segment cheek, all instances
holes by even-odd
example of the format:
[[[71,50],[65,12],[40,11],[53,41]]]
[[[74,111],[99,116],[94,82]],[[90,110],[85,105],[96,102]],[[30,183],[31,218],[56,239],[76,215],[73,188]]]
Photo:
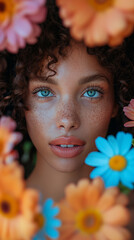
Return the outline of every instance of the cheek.
[[[87,131],[90,136],[92,135],[92,138],[96,139],[99,136],[106,137],[110,122],[112,117],[113,111],[113,101],[111,101],[110,104],[108,102],[104,102],[101,104],[96,105],[91,107],[90,108],[85,115],[84,119],[86,128],[88,126]]]
[[[47,120],[51,118],[46,113],[45,111],[42,112],[39,108],[38,110],[34,108],[33,109],[25,112],[25,117],[27,126],[27,130],[30,137],[34,145],[37,146],[39,142],[43,141],[44,142],[46,138],[47,133],[47,129],[49,129],[50,121]]]

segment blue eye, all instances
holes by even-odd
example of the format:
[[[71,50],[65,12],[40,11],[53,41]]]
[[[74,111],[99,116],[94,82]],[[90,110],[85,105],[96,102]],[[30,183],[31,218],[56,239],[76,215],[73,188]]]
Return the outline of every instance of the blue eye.
[[[86,97],[93,98],[101,97],[100,96],[101,93],[99,91],[91,89],[91,90],[86,91],[83,95]]]
[[[50,91],[51,90],[45,89],[44,90],[40,90],[37,92],[37,96],[42,98],[54,96],[53,95]]]

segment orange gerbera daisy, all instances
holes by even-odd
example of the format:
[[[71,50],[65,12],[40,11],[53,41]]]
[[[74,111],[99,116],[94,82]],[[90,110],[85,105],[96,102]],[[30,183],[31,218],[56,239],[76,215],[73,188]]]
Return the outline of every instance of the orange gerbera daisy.
[[[95,178],[92,183],[87,179],[79,180],[77,187],[73,184],[68,185],[65,192],[67,197],[59,203],[60,210],[59,217],[62,223],[60,230],[59,228],[60,235],[59,240],[103,240],[101,239],[113,240],[117,239],[124,240],[128,240],[130,237],[129,231],[122,227],[129,222],[130,218],[130,214],[125,206],[127,203],[128,199],[124,194],[120,193],[117,187],[115,187],[104,189],[104,184],[101,178]]]
[[[120,44],[124,37],[128,36],[133,30],[134,24],[134,1],[130,0],[126,1],[127,0],[57,0],[57,4],[60,8],[60,15],[63,20],[64,25],[70,28],[71,33],[74,38],[78,40],[84,39],[87,46],[93,47],[94,46],[103,45],[108,43],[110,46],[114,46]]]
[[[7,159],[8,159],[7,163],[8,161],[9,163],[9,159],[8,155],[10,155],[10,159],[11,161],[11,156],[16,158],[17,157],[17,153],[14,151],[12,151],[14,146],[22,140],[22,134],[18,132],[14,132],[14,131],[16,127],[16,122],[9,117],[5,117],[5,116],[0,119],[0,162],[6,162]]]
[[[39,210],[39,204],[38,206],[39,198],[38,194],[35,190],[29,189],[25,189],[25,183],[23,179],[23,169],[17,163],[13,163],[9,165],[1,165],[0,168],[0,239],[3,240],[30,240],[34,235],[38,229],[38,226],[35,220],[37,214]]]

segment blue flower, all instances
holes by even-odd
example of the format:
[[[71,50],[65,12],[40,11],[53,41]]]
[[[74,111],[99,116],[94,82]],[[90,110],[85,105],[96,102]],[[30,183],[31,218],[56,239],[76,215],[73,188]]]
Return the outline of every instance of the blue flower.
[[[134,148],[131,149],[132,143],[132,135],[128,133],[121,132],[117,132],[116,139],[114,136],[110,135],[106,139],[101,137],[98,137],[95,142],[97,147],[100,152],[91,152],[87,157],[85,160],[85,164],[95,167],[97,167],[91,172],[90,177],[93,178],[97,177],[99,176],[103,178],[106,187],[117,186],[120,182],[125,186],[131,189],[133,189],[134,185],[133,186],[134,180]]]
[[[59,209],[56,205],[55,208],[53,205],[54,203],[52,199],[47,199],[44,204],[42,208],[42,215],[41,215],[44,221],[42,222],[44,223],[40,230],[33,239],[34,240],[46,240],[46,236],[50,237],[51,239],[55,239],[59,237],[59,233],[57,229],[55,229],[61,226],[61,222],[60,220],[55,218],[55,216],[59,213]]]

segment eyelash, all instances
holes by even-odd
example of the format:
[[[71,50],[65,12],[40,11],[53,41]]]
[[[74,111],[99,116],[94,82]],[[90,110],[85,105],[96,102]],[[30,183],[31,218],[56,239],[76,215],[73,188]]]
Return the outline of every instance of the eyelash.
[[[46,96],[46,98],[54,96],[54,93],[53,95],[52,90],[46,87],[44,88],[45,87],[41,87],[37,88],[31,93],[38,96],[37,97],[41,98],[45,98],[45,96],[43,97],[42,95],[42,97],[37,95],[38,93],[42,91],[43,92],[44,91],[48,91],[52,93],[52,96]]]
[[[89,91],[92,91],[100,93],[99,94],[99,96],[95,97],[93,96],[87,97],[91,99],[96,98],[100,98],[104,93],[104,89],[102,87],[92,86],[91,86],[85,90],[83,94],[82,92],[82,96]]]
[[[104,92],[103,88],[95,86],[91,86],[85,90],[82,94],[81,96],[83,96],[91,99],[96,98],[97,98],[101,97],[104,93]],[[51,89],[50,89],[46,87],[38,87],[40,88],[36,88],[32,93],[33,95],[37,95],[37,97],[42,98],[48,98],[54,96],[54,94]],[[91,96],[85,96],[83,95],[89,91],[94,91],[96,95],[97,91],[99,94],[99,96],[95,97],[93,96],[95,95]],[[40,91],[44,92],[42,91],[46,91],[51,92],[46,96],[39,96],[38,93],[42,92]]]

